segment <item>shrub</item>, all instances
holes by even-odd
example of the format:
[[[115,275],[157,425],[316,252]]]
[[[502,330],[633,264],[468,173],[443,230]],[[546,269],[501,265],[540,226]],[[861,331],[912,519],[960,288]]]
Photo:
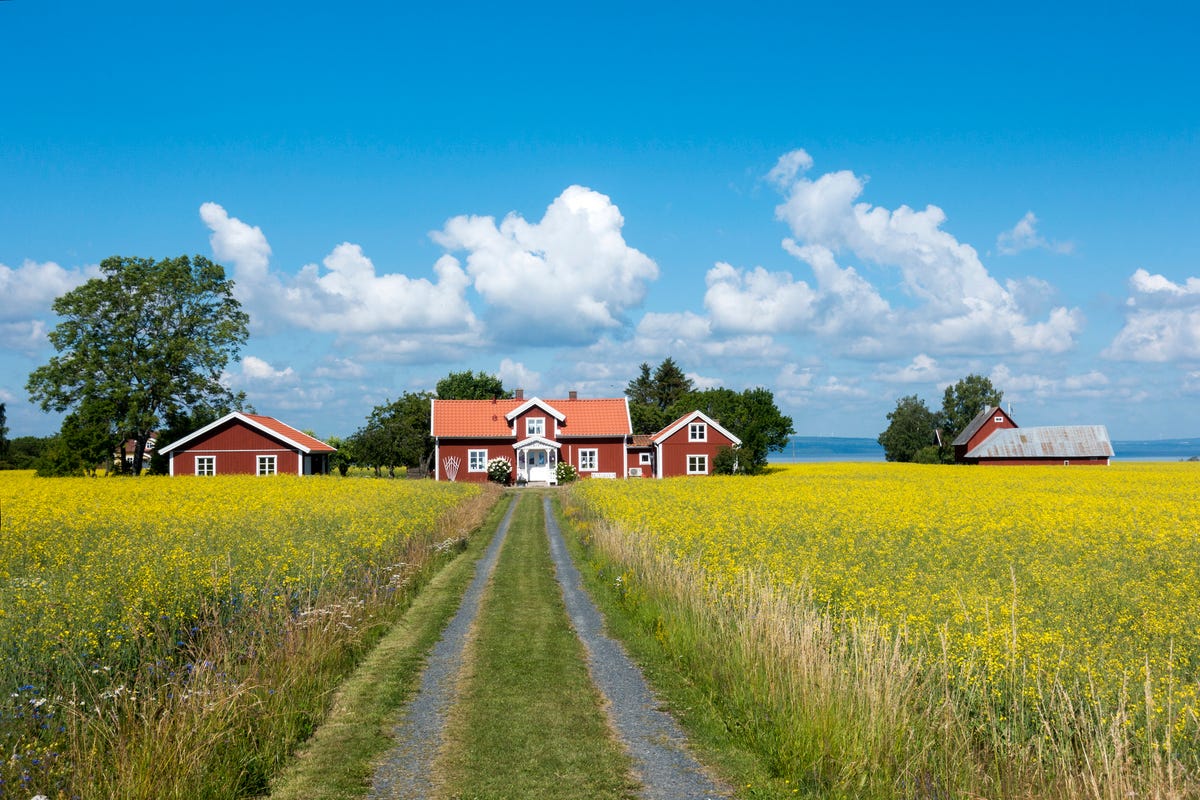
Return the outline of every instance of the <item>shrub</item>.
[[[570,483],[576,480],[578,476],[576,469],[573,465],[568,462],[563,461],[559,461],[556,468],[556,478],[558,485]]]
[[[512,464],[507,458],[501,457],[492,458],[488,463],[487,468],[488,479],[493,482],[503,485],[508,485],[512,472]]]

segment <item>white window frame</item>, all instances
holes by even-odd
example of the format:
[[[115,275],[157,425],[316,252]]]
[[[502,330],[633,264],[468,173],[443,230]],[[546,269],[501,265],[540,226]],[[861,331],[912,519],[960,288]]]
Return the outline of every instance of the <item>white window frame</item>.
[[[278,474],[278,459],[277,455],[272,454],[268,455],[256,455],[256,476],[272,476]],[[268,465],[270,466],[265,472],[264,467]]]
[[[703,442],[707,441],[707,424],[703,422],[693,422],[689,424],[688,442]]]
[[[487,449],[467,449],[468,471],[473,473],[486,472],[488,459]]]
[[[687,475],[708,475],[708,454],[687,454]],[[693,467],[694,463],[699,469]]]
[[[994,423],[1003,423],[1004,421],[1004,417],[999,415],[998,415],[994,417]]]
[[[527,417],[525,421],[526,423],[526,436],[531,437],[535,436],[544,437],[546,428],[546,421],[545,417]]]
[[[194,474],[197,476],[216,476],[216,464],[214,455],[195,455]],[[207,468],[203,470],[202,464]]]
[[[639,465],[650,465],[652,462],[652,458],[651,453],[647,452],[643,452],[639,454]]]
[[[580,472],[594,472],[598,470],[598,448],[582,448],[578,451],[579,469]]]

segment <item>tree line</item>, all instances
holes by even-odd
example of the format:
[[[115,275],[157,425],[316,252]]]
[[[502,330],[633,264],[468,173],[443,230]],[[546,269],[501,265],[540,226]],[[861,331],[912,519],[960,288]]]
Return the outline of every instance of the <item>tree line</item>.
[[[924,463],[954,463],[952,442],[981,411],[1001,405],[1003,392],[996,389],[988,378],[975,374],[970,374],[944,390],[941,410],[933,411],[916,395],[909,395],[899,399],[894,410],[887,415],[889,426],[878,436],[878,443],[883,447],[887,461]]]
[[[235,410],[253,412],[243,393],[235,393],[222,383],[222,376],[247,340],[249,318],[233,294],[233,284],[221,266],[200,255],[161,259],[113,256],[101,262],[99,275],[57,298],[52,307],[60,320],[48,336],[56,354],[30,374],[25,388],[41,410],[65,413],[60,432],[51,438],[25,437],[9,445],[3,403],[0,407],[0,467],[34,466],[44,475],[94,474],[98,467],[140,475],[154,437],[160,443],[174,441]],[[722,453],[715,461],[717,471],[755,473],[765,468],[768,452],[784,449],[793,430],[792,420],[780,412],[770,391],[760,387],[739,391],[723,388],[698,389],[670,356],[652,370],[647,362],[625,387],[634,434],[653,434],[689,411],[699,409],[742,440],[737,452]],[[484,399],[513,397],[497,376],[469,371],[449,373],[431,392],[408,392],[373,409],[363,425],[347,438],[330,437],[329,443],[338,448],[332,463],[344,475],[352,464],[367,467],[379,474],[395,475],[397,468],[429,473],[434,453],[429,419],[432,399]],[[149,458],[150,471],[166,472],[165,458]]]

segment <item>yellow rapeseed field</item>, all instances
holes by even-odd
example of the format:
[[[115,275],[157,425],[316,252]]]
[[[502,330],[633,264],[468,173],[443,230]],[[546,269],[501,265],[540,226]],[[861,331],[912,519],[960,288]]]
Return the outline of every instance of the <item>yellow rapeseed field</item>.
[[[480,489],[465,484],[316,477],[175,477],[44,479],[27,472],[0,472],[0,676],[6,685],[0,708],[0,737],[7,761],[0,770],[0,797],[5,795],[4,779],[30,781],[31,764],[43,766],[63,723],[61,703],[73,696],[96,698],[110,696],[135,679],[145,685],[148,670],[188,669],[188,643],[211,623],[231,627],[258,608],[270,607],[275,615],[303,615],[326,596],[352,596],[361,575],[377,586],[405,569],[396,562],[408,537],[434,532],[438,518]]]
[[[765,477],[581,483],[575,492],[591,509],[633,533],[644,534],[678,563],[701,567],[711,585],[735,594],[747,573],[753,573],[851,620],[860,615],[876,616],[915,648],[947,663],[960,689],[991,702],[1010,691],[1038,702],[1046,693],[1068,691],[1081,700],[1110,707],[1122,693],[1149,710],[1132,724],[1182,746],[1199,747],[1200,679],[1200,464],[1120,464],[1106,468],[1058,467],[977,468],[884,464],[791,465]]]

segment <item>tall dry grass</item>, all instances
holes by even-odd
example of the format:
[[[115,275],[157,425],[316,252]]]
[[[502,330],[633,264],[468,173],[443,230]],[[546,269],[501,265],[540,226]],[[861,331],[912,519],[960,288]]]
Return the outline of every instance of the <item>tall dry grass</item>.
[[[719,591],[695,564],[675,563],[643,535],[590,516],[568,503],[590,552],[626,611],[654,634],[671,659],[705,689],[735,735],[769,765],[771,771],[812,797],[941,800],[952,798],[1054,798],[1058,800],[1174,800],[1200,796],[1200,768],[1194,754],[1173,752],[1170,731],[1176,717],[1154,712],[1149,667],[1109,708],[1078,683],[1059,679],[1031,694],[1021,663],[1012,656],[1003,685],[972,692],[959,687],[982,684],[954,676],[943,642],[914,641],[905,631],[888,628],[869,616],[839,616],[822,609],[794,588],[783,592],[757,576],[744,577],[732,590]],[[981,662],[977,673],[989,673]]]

